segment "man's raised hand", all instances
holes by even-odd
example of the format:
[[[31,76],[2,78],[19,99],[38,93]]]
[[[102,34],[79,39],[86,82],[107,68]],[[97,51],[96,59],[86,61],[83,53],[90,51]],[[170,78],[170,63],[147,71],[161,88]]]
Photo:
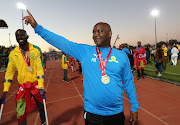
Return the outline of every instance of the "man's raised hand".
[[[37,26],[37,22],[36,21],[30,12],[27,10],[27,14],[28,12],[29,16],[22,17],[24,18],[21,20],[25,20],[25,24],[28,25],[29,24],[33,27],[31,28],[35,28]]]

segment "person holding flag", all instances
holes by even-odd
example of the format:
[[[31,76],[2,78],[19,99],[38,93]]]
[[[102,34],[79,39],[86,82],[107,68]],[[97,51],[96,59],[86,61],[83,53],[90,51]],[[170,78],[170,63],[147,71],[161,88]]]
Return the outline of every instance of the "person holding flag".
[[[41,50],[38,46],[33,45],[27,41],[29,37],[24,29],[18,29],[15,33],[16,39],[19,45],[15,49],[10,52],[8,65],[4,81],[4,89],[2,94],[0,94],[0,101],[2,101],[5,97],[11,85],[15,71],[16,68],[18,72],[18,77],[17,77],[19,84],[19,86],[16,97],[16,108],[18,125],[26,125],[27,123],[26,117],[28,113],[32,111],[37,105],[40,114],[41,124],[43,125],[47,124],[45,122],[45,114],[44,109],[43,100],[41,96],[44,96],[45,93],[44,88],[44,76],[42,56]],[[42,93],[41,95],[39,94]]]
[[[136,80],[139,80],[141,78],[140,73],[140,69],[142,73],[142,77],[144,80],[144,71],[146,59],[146,50],[141,46],[141,42],[139,40],[138,43],[138,48],[137,46],[134,52],[134,64],[136,71],[137,69],[138,75],[138,79]]]
[[[52,45],[66,53],[68,55],[80,61],[82,65],[83,73],[83,78],[84,100],[84,113],[85,125],[124,125],[125,117],[123,111],[123,85],[130,101],[131,107],[130,115],[130,119],[133,123],[133,125],[137,122],[138,118],[138,112],[139,106],[136,94],[136,90],[134,84],[134,79],[131,70],[129,60],[126,54],[123,52],[111,47],[111,41],[112,33],[111,28],[109,24],[104,22],[100,22],[95,25],[92,32],[94,36],[92,36],[96,46],[92,46],[83,44],[74,43],[66,39],[65,38],[47,30],[37,23],[29,11],[27,10],[29,15],[24,17],[25,23],[30,25],[34,28],[35,32]]]

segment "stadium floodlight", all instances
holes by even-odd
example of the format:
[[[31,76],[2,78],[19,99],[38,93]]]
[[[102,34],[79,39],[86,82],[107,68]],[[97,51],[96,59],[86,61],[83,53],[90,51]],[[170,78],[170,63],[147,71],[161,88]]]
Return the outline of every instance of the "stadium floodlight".
[[[154,17],[155,21],[155,47],[157,43],[157,35],[156,31],[157,33],[156,28],[156,18],[159,14],[159,10],[155,9],[151,11],[151,15]]]
[[[23,19],[23,11],[27,10],[26,9],[26,5],[22,3],[18,2],[17,4],[17,8],[21,10],[22,10],[22,17]],[[24,23],[22,19],[22,28],[24,29]]]
[[[157,17],[159,14],[159,10],[156,9],[151,11],[151,15],[154,17]]]
[[[17,8],[21,10],[26,10],[26,5],[22,3],[18,2],[17,4]]]

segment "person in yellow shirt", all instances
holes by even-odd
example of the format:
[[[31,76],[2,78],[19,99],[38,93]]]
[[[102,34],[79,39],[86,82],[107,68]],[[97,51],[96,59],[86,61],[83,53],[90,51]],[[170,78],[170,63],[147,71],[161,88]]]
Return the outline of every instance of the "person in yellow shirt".
[[[43,125],[45,125],[45,114],[44,109],[43,100],[39,92],[43,92],[43,96],[45,94],[44,87],[44,74],[42,60],[42,54],[40,48],[34,45],[33,45],[27,41],[29,37],[26,32],[26,31],[22,29],[18,29],[15,33],[16,39],[19,45],[15,49],[10,52],[9,56],[9,60],[7,70],[5,75],[4,84],[4,89],[2,94],[0,94],[0,101],[2,101],[5,97],[11,85],[15,71],[16,68],[18,72],[18,74],[17,79],[19,84],[19,88],[16,97],[16,108],[18,125],[26,125],[27,123],[26,117],[28,113],[32,111],[36,106],[37,105],[40,115],[41,123]]]
[[[178,55],[178,59],[180,59],[180,42],[178,45],[178,51],[179,51]]]
[[[69,83],[68,79],[67,78],[68,62],[69,62],[67,59],[67,55],[64,53],[63,52],[62,59],[62,69],[64,70],[63,81],[66,81],[64,82]]]
[[[165,61],[163,65],[163,69],[166,70],[166,65],[168,62],[168,58],[167,53],[168,49],[164,43],[162,46],[162,49],[164,52]]]

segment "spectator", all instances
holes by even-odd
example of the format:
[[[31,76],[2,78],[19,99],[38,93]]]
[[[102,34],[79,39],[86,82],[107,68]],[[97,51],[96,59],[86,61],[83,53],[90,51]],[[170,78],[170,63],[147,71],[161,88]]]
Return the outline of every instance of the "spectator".
[[[68,62],[69,62],[67,59],[67,55],[64,53],[63,52],[62,59],[62,69],[64,70],[63,81],[66,81],[64,82],[69,83],[68,79],[67,78]]]
[[[72,72],[76,71],[75,60],[73,57],[69,57],[69,63],[71,66]]]
[[[129,57],[130,62],[131,66],[131,69],[133,73],[134,68],[133,70],[134,62],[133,56],[134,52],[133,46],[130,46],[129,48],[129,52],[130,52],[128,57]]]
[[[171,50],[172,48],[169,44],[167,54],[168,58],[168,62],[172,61],[171,60]]]
[[[127,48],[127,45],[125,45],[122,50],[124,52],[125,52],[127,56],[128,56],[130,52],[129,51]]]
[[[178,51],[179,51],[178,55],[178,59],[180,59],[180,42],[178,45]]]
[[[119,45],[119,50],[122,50],[123,49],[122,45]]]
[[[179,53],[178,49],[177,49],[175,44],[174,44],[172,49],[171,52],[171,60],[173,64],[173,66],[176,66],[177,62],[178,54]]]
[[[151,46],[151,51],[150,49],[151,57],[151,61],[152,59],[154,63],[155,61],[155,55],[156,51],[154,47],[155,46]]]
[[[141,46],[141,42],[139,40],[138,42],[138,47],[135,49],[134,54],[134,65],[137,70],[138,74],[138,79],[136,80],[138,80],[141,78],[140,73],[140,69],[141,71],[143,80],[144,78],[144,70],[145,66],[146,54],[146,50]]]
[[[44,67],[44,71],[46,71],[46,66],[47,56],[45,51],[43,54],[43,61]]]
[[[83,73],[82,72],[81,62],[78,60],[77,60],[79,67],[79,74]]]
[[[150,60],[150,51],[148,45],[145,50],[146,50],[146,58],[147,64],[151,63],[152,65],[152,62]]]
[[[164,53],[160,45],[157,45],[157,49],[155,58],[155,62],[156,62],[155,66],[158,70],[158,77],[162,76],[162,71],[163,73],[162,68],[162,64],[165,60],[164,55]]]
[[[168,56],[167,55],[168,49],[164,43],[162,46],[163,53],[164,51],[165,62],[163,64],[163,69],[166,70],[166,65],[168,62]]]

